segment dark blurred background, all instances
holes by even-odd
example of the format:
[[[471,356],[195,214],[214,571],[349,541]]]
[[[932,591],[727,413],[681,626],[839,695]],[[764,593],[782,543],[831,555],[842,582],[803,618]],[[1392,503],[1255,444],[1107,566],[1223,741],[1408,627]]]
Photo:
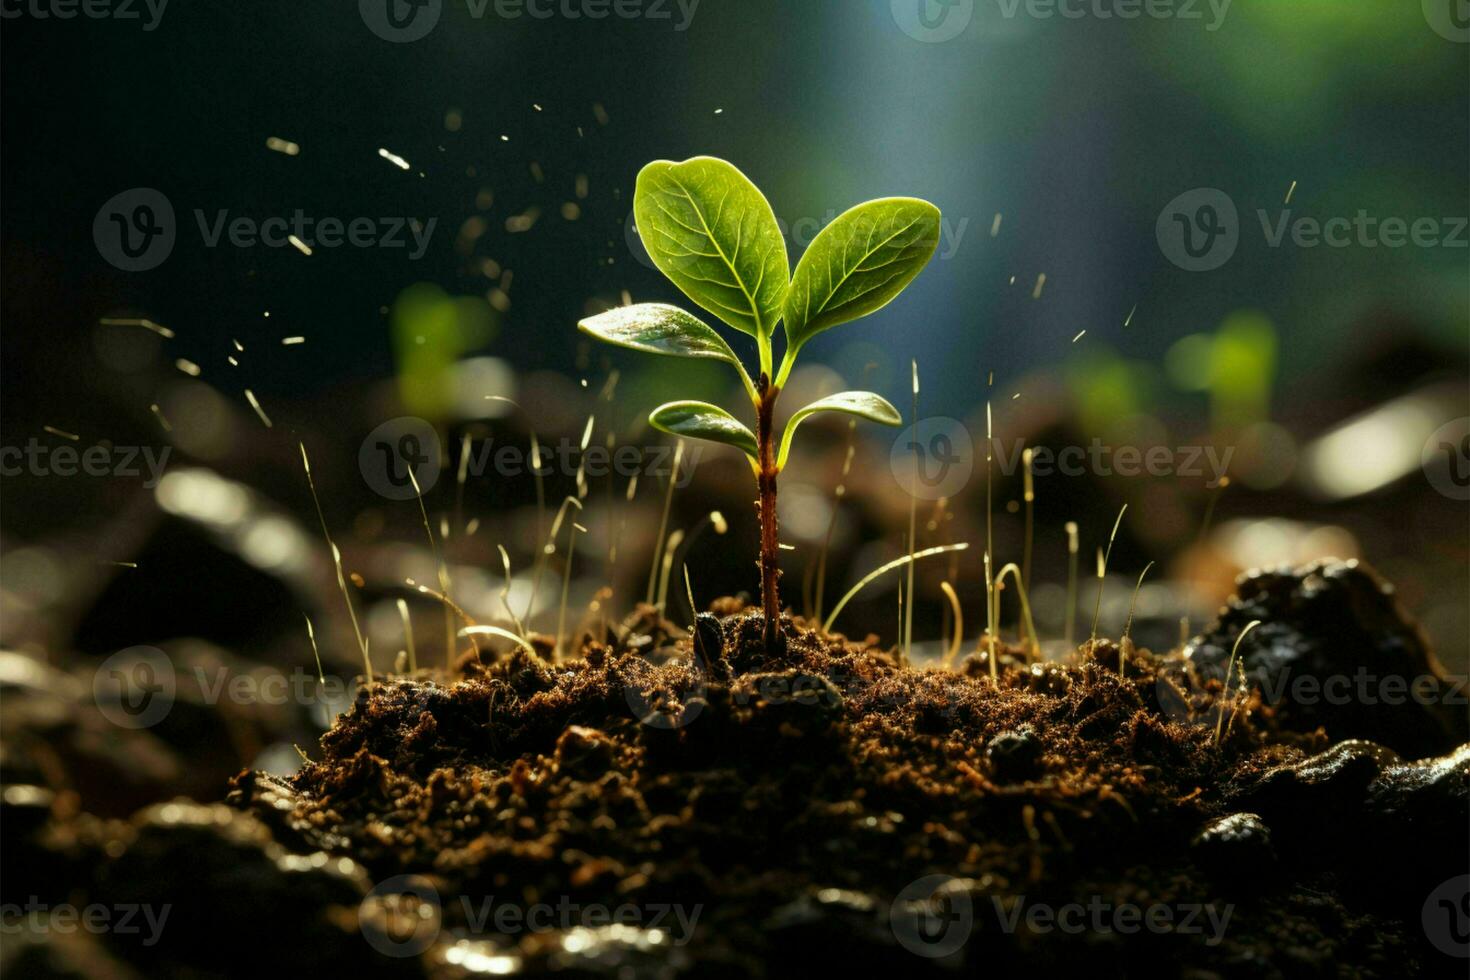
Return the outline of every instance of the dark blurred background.
[[[462,448],[582,440],[651,450],[662,443],[640,421],[661,398],[728,398],[724,373],[592,348],[574,329],[578,317],[622,302],[681,298],[643,259],[629,218],[633,177],[648,160],[710,154],[733,160],[766,192],[797,256],[821,224],[860,200],[897,193],[928,198],[944,211],[945,237],[931,266],[891,307],[811,343],[789,397],[871,386],[911,415],[910,359],[921,373],[920,416],[954,418],[973,446],[970,478],[920,501],[918,546],[968,540],[972,550],[921,566],[915,641],[935,653],[951,628],[942,579],[964,598],[967,648],[983,626],[985,400],[1007,456],[1015,446],[1169,448],[1176,472],[1037,476],[1032,599],[1045,640],[1063,636],[1068,521],[1078,522],[1082,576],[1126,503],[1101,617],[1104,631],[1120,631],[1138,572],[1158,561],[1139,599],[1139,640],[1163,648],[1205,623],[1240,570],[1331,555],[1366,559],[1393,581],[1451,669],[1464,671],[1467,651],[1467,318],[1470,314],[1470,48],[1455,3],[1181,3],[1171,18],[1067,17],[995,0],[702,0],[521,6],[394,5],[401,18],[439,16],[423,38],[397,41],[376,5],[174,1],[131,18],[55,17],[29,0],[1,20],[3,287],[0,291],[0,445],[170,448],[165,476],[65,476],[17,464],[0,485],[3,642],[52,663],[189,640],[278,666],[312,664],[301,614],[312,616],[327,664],[349,674],[361,662],[301,464],[302,443],[380,671],[405,644],[396,598],[410,598],[421,650],[438,648],[439,607],[404,582],[438,586],[436,553],[446,556],[454,599],[481,622],[501,622],[502,543],[513,565],[512,608],[536,599],[535,626],[555,632],[567,524],[536,588],[531,572],[559,501],[580,494],[582,534],[569,587],[569,623],[594,629],[644,597],[667,488],[659,479],[591,478],[581,490],[570,465],[544,480],[488,470],[455,485]],[[830,540],[824,607],[908,543],[902,436],[861,426],[845,482],[845,421],[806,428],[783,484],[786,602],[810,612],[823,540]],[[689,535],[671,562],[670,615],[688,621],[678,569],[687,562],[698,601],[755,588],[755,521],[743,463],[708,447],[689,487],[675,488],[668,527]],[[293,215],[418,224],[427,244],[401,247],[208,244],[216,222]],[[443,465],[424,497],[434,550],[414,499],[388,499],[359,457],[379,425],[406,416],[425,420],[439,439]],[[109,216],[134,217],[137,187],[157,190],[174,210],[173,250],[139,272],[117,267]],[[1211,269],[1192,271],[1170,229],[1222,194],[1237,211]],[[1022,480],[997,466],[993,485],[996,564],[1023,560]],[[897,640],[897,575],[886,576],[846,608],[837,628]],[[1362,212],[1376,223],[1337,246],[1274,232],[1282,221],[1354,219]],[[1229,454],[1229,487],[1185,465],[1194,446]],[[1417,240],[1384,243],[1380,223],[1430,219]],[[1093,591],[1084,582],[1077,618],[1086,633]]]

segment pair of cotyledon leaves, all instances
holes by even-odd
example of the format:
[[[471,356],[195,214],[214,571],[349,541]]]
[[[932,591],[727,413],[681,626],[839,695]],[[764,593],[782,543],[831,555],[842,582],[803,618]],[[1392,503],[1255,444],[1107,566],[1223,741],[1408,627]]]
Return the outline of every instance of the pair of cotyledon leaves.
[[[926,265],[938,244],[940,212],[931,203],[911,198],[885,198],[864,203],[840,215],[816,236],[791,274],[785,243],[769,204],[756,186],[730,163],[707,156],[679,162],[655,161],[639,172],[633,215],[652,262],[692,300],[730,326],[757,339],[765,361],[777,322],[784,324],[787,350],[776,386],[783,384],[799,349],[817,333],[874,312],[895,298]],[[579,329],[606,342],[651,353],[727,361],[737,370],[753,403],[760,399],[754,385],[729,344],[712,328],[683,309],[664,304],[643,304],[615,309],[579,322]],[[659,407],[649,419],[661,431],[736,446],[758,463],[759,451],[754,433],[724,410],[704,402],[678,401]],[[786,425],[776,465],[784,468],[794,430],[807,417],[820,411],[840,411],[888,425],[901,425],[901,415],[885,400],[872,392],[850,391],[828,396],[797,411]]]

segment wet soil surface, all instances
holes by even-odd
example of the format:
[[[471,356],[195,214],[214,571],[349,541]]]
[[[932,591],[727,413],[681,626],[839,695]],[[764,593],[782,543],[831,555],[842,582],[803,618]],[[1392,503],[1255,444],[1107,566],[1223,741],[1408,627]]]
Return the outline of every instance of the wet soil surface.
[[[1100,639],[1064,663],[1031,663],[1017,645],[975,650],[951,669],[913,667],[895,650],[783,621],[780,649],[765,648],[759,614],[725,599],[686,631],[646,607],[560,664],[522,651],[496,659],[467,654],[454,677],[394,677],[364,689],[292,779],[241,772],[224,804],[167,803],[120,821],[71,812],[39,786],[5,789],[6,901],[21,893],[171,909],[162,930],[22,937],[3,958],[31,975],[321,975],[324,970],[375,976],[804,976],[829,971],[899,975],[1037,975],[1228,977],[1463,976],[1470,947],[1470,877],[1470,760],[1465,707],[1381,582],[1356,564],[1321,565],[1242,581],[1240,595],[1183,655],[1162,657]],[[1419,680],[1423,698],[1321,704],[1278,682],[1283,669],[1325,681],[1340,675]],[[1228,670],[1233,641],[1249,619],[1263,619]]]

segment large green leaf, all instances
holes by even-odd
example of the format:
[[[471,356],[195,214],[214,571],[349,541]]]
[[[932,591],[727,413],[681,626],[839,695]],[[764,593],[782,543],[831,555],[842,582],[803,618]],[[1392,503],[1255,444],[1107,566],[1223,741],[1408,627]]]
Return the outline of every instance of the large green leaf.
[[[692,300],[734,328],[756,337],[769,337],[779,319],[790,270],[785,244],[770,206],[756,186],[729,162],[710,157],[697,157],[681,162],[655,161],[644,167],[637,177],[634,204],[636,226],[654,264]]]
[[[755,434],[724,410],[712,404],[696,401],[679,401],[662,405],[651,413],[649,420],[655,428],[674,435],[717,442],[741,449],[754,461],[758,461],[759,454]]]
[[[685,357],[718,359],[729,363],[737,369],[748,391],[755,399],[755,389],[738,358],[725,340],[712,328],[688,312],[670,305],[649,303],[617,308],[581,320],[578,325],[579,330],[604,342],[648,353]]]
[[[784,468],[794,434],[798,426],[808,417],[819,412],[834,411],[853,415],[889,426],[899,426],[902,422],[901,415],[893,405],[875,393],[862,391],[848,391],[827,396],[800,409],[789,420],[784,431],[777,461],[777,469]]]
[[[783,306],[788,356],[818,332],[879,310],[898,295],[925,266],[937,247],[940,234],[940,212],[933,204],[913,198],[885,198],[864,203],[843,213],[819,233],[800,259]]]

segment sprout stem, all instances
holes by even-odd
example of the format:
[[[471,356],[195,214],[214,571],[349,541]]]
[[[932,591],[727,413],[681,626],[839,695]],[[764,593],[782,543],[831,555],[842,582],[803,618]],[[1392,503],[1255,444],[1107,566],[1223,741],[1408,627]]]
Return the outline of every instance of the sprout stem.
[[[777,469],[773,433],[774,407],[780,388],[771,385],[768,374],[763,371],[757,384],[761,398],[758,408],[758,430],[759,466],[757,476],[759,496],[758,501],[761,532],[760,565],[763,615],[765,619],[764,640],[767,650],[774,650],[778,638],[780,616],[778,551],[779,539],[777,509]]]

